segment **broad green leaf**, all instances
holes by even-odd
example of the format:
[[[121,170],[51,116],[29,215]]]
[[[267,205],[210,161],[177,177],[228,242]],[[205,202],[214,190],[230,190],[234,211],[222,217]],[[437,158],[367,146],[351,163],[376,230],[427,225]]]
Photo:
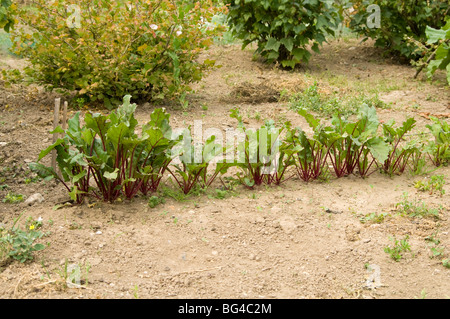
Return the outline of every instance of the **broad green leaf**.
[[[436,29],[429,26],[427,26],[426,29],[426,35],[428,39],[427,43],[430,44],[432,44],[438,42],[439,40],[450,39],[450,30],[444,31],[446,30],[440,29]]]
[[[104,172],[103,175],[105,178],[111,181],[115,181],[118,177],[119,169],[117,168],[112,172]]]
[[[40,163],[29,163],[28,165],[31,171],[32,171],[35,173],[40,177],[45,179],[52,178],[57,178],[58,176],[54,169],[50,167],[48,167]]]
[[[54,144],[53,144],[48,147],[42,151],[41,151],[39,155],[38,160],[39,161],[47,155],[58,146],[64,144],[64,139],[60,139],[62,138],[58,139],[57,140]]]
[[[380,163],[384,163],[388,157],[390,149],[389,145],[385,142],[384,142],[382,138],[378,137],[374,138],[372,138],[367,144],[367,146],[371,153],[374,158]]]
[[[280,46],[281,42],[278,41],[274,38],[269,38],[264,48],[265,50],[272,51],[278,51]]]

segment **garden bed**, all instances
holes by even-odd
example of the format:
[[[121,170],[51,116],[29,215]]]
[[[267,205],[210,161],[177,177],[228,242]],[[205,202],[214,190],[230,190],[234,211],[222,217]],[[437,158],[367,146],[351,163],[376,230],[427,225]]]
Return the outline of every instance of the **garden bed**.
[[[153,208],[148,205],[148,198],[140,196],[132,200],[110,203],[87,201],[81,205],[63,204],[70,199],[65,189],[54,181],[45,182],[37,179],[27,168],[27,163],[36,161],[40,151],[53,143],[49,132],[52,128],[54,94],[45,93],[41,88],[15,85],[0,89],[0,150],[2,186],[0,193],[2,200],[8,194],[22,195],[26,198],[36,193],[43,194],[44,201],[30,206],[24,203],[0,203],[0,223],[9,226],[22,214],[19,224],[23,226],[27,218],[42,219],[41,231],[49,234],[39,241],[49,245],[44,250],[36,252],[34,261],[22,264],[15,261],[2,266],[0,276],[0,298],[380,298],[447,298],[450,290],[450,271],[442,262],[450,256],[449,215],[450,167],[435,168],[429,166],[418,176],[409,172],[393,177],[377,172],[364,179],[353,175],[306,183],[295,177],[280,186],[248,188],[237,185],[232,192],[216,192],[217,183],[206,194],[183,196],[173,191],[170,183],[165,182],[161,196],[166,201]],[[309,126],[302,117],[290,109],[286,97],[318,83],[318,91],[323,98],[357,99],[361,94],[378,101],[377,115],[382,123],[393,119],[400,124],[409,116],[417,121],[413,134],[426,130],[430,115],[448,120],[450,95],[443,75],[437,74],[438,81],[411,80],[415,72],[413,68],[384,57],[368,43],[360,44],[358,39],[340,39],[325,45],[320,55],[313,55],[309,65],[292,72],[282,71],[253,60],[251,49],[241,51],[239,45],[215,46],[207,55],[223,67],[214,71],[197,84],[195,93],[189,97],[190,105],[186,110],[167,105],[172,127],[184,127],[202,119],[203,129],[218,128],[223,131],[237,124],[229,115],[231,108],[238,107],[246,125],[256,127],[269,118],[281,123],[287,120],[308,130]],[[402,203],[407,201],[439,211],[438,216],[409,217],[401,214]],[[445,193],[422,191],[415,186],[417,181],[428,181],[434,175],[443,175]],[[411,250],[399,252],[403,257],[396,262],[388,248],[395,248],[395,240],[406,239]],[[148,120],[155,106],[144,104],[137,107],[136,116],[141,125]],[[67,286],[67,266],[81,270],[80,286]],[[1,56],[0,67],[23,63],[10,57]]]

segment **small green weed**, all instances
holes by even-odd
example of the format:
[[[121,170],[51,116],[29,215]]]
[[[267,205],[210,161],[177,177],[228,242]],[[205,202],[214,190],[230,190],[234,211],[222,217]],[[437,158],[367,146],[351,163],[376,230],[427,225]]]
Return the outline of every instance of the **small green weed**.
[[[319,85],[317,81],[302,92],[294,94],[290,97],[290,105],[291,109],[296,110],[303,109],[316,112],[322,115],[331,116],[337,113],[346,116],[356,114],[359,107],[363,104],[377,108],[386,109],[391,107],[380,99],[377,94],[372,97],[369,97],[363,94],[355,97],[347,98],[339,97],[337,93],[326,95],[319,93]]]
[[[409,236],[406,236],[404,239],[398,240],[394,237],[395,238],[390,238],[391,242],[392,240],[394,244],[393,248],[388,246],[384,248],[384,251],[389,254],[391,258],[397,262],[404,257],[402,254],[404,252],[411,251],[410,245],[408,242]]]
[[[404,200],[396,204],[397,211],[401,216],[414,217],[420,217],[418,218],[426,217],[430,217],[439,218],[439,209],[432,208],[428,208],[426,204],[417,200],[411,201],[408,198],[408,193],[404,191],[403,196]]]
[[[360,222],[364,224],[367,223],[378,223],[376,224],[382,223],[389,214],[385,213],[383,213],[379,214],[374,212],[365,215],[361,217],[359,217]]]
[[[32,260],[34,259],[33,252],[42,250],[46,247],[43,244],[35,243],[37,240],[42,238],[45,234],[37,230],[34,222],[29,225],[23,230],[16,226],[21,216],[19,216],[15,221],[11,229],[0,228],[0,263],[8,262],[9,257],[22,263]]]
[[[420,191],[429,192],[430,195],[434,193],[435,192],[439,192],[441,196],[445,194],[445,190],[443,189],[444,183],[445,185],[444,175],[433,175],[429,180],[423,181],[425,180],[420,180],[415,183],[414,187]]]
[[[16,194],[12,193],[9,192],[5,197],[3,200],[3,203],[9,203],[14,204],[19,203],[24,201],[24,196],[20,194]]]
[[[450,260],[448,259],[443,259],[442,262],[443,266],[449,269],[450,269]]]
[[[437,233],[435,233],[430,236],[427,236],[424,240],[428,242],[428,245],[432,254],[430,257],[431,258],[443,259],[445,256],[445,247],[439,246],[441,242],[441,240],[440,239],[435,237]]]
[[[157,196],[151,196],[148,201],[148,203],[149,207],[154,208],[157,206],[166,202],[164,198],[161,198]]]

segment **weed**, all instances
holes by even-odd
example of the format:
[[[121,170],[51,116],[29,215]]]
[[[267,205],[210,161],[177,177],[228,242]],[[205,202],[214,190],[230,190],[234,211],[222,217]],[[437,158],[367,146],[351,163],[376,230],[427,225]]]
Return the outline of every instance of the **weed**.
[[[404,252],[411,251],[410,245],[408,242],[409,236],[407,235],[403,240],[402,238],[399,242],[395,237],[389,239],[394,242],[394,246],[390,247],[388,246],[384,248],[384,251],[389,254],[391,258],[397,262],[401,259],[403,258],[402,253]]]
[[[139,299],[139,295],[138,293],[139,289],[138,285],[134,285],[133,290],[133,296],[135,299]]]
[[[5,197],[3,200],[3,203],[9,203],[14,204],[19,203],[24,201],[24,196],[20,194],[16,194],[9,192]]]
[[[419,297],[415,297],[415,299],[426,299],[427,295],[427,293],[424,288],[421,292],[421,296]]]
[[[374,212],[365,215],[359,218],[360,222],[364,224],[367,223],[378,223],[376,224],[382,223],[389,214],[385,213],[383,213],[379,214]]]
[[[445,190],[443,189],[444,183],[445,185],[444,175],[435,175],[431,176],[430,180],[426,181],[420,180],[415,183],[414,187],[420,191],[429,192],[430,195],[434,193],[436,191],[440,192],[441,196],[445,194]]]
[[[403,201],[396,204],[396,208],[400,215],[410,217],[430,217],[439,218],[439,209],[432,208],[428,208],[424,202],[420,202],[417,200],[411,202],[408,198],[408,193],[404,191],[403,196]]]
[[[430,247],[432,254],[431,258],[441,258],[443,257],[445,248],[443,247]]]
[[[227,190],[223,190],[218,188],[214,190],[215,192],[216,193],[212,195],[208,195],[209,198],[224,199],[232,195],[231,191]]]
[[[159,205],[165,203],[165,199],[157,196],[151,196],[148,201],[148,203],[149,207],[154,208]]]
[[[64,283],[64,287],[73,288],[71,287],[79,288],[82,286],[88,286],[88,280],[89,274],[91,266],[87,261],[84,265],[80,264],[69,264],[66,257],[64,265],[55,270],[58,275],[63,279]]]
[[[4,262],[11,258],[20,262],[23,263],[34,259],[33,252],[42,250],[46,247],[43,244],[35,243],[37,240],[42,238],[45,234],[35,229],[34,225],[27,227],[23,230],[16,226],[17,223],[22,215],[20,215],[14,222],[13,226],[8,230],[0,227],[0,262]]]
[[[450,269],[450,260],[448,259],[443,259],[442,262],[443,266]]]

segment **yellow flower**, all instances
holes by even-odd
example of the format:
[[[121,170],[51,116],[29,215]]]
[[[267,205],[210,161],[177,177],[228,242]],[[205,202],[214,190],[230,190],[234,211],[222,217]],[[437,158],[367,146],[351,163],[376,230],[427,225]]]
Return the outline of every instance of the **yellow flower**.
[[[28,228],[31,230],[32,230],[36,227],[33,225],[32,225]]]

